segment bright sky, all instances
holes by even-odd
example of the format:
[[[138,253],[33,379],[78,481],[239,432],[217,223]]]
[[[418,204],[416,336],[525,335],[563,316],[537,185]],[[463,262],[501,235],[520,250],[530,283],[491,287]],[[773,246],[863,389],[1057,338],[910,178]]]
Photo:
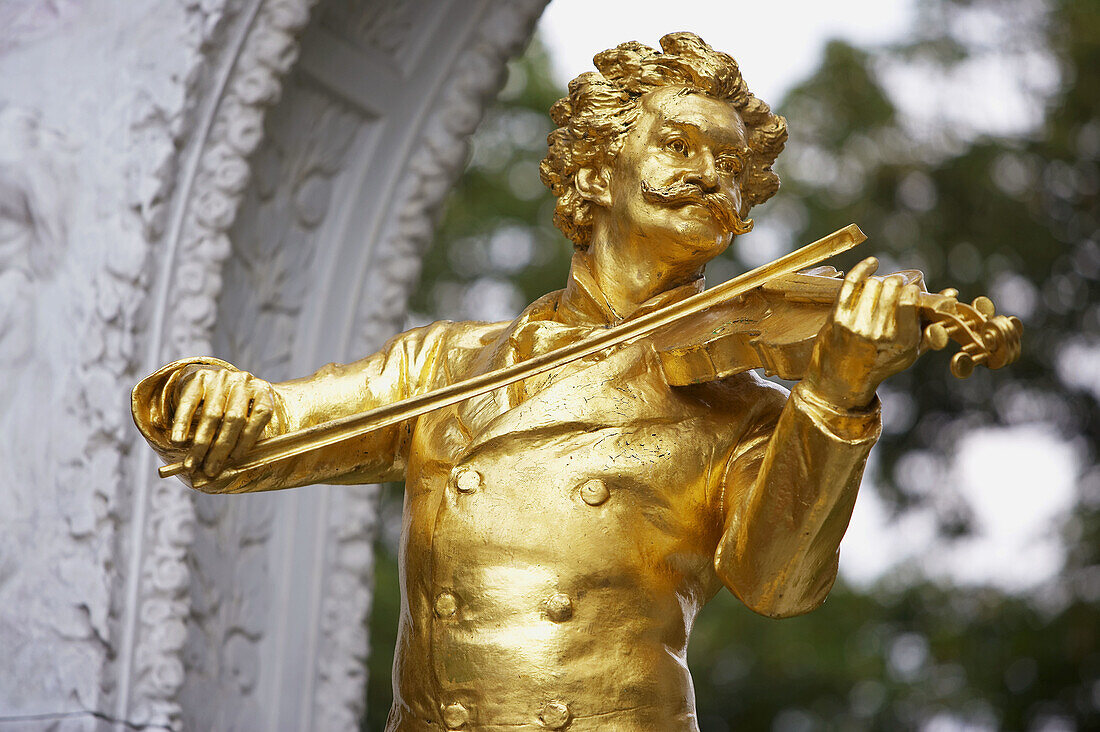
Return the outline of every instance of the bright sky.
[[[581,72],[593,70],[592,55],[625,41],[636,40],[657,48],[662,34],[683,30],[695,31],[712,46],[734,55],[753,94],[777,107],[786,92],[815,68],[827,41],[839,38],[858,45],[871,46],[905,40],[916,14],[916,0],[833,0],[829,2],[734,2],[715,0],[552,0],[540,22],[539,30],[550,51],[555,76],[563,85]],[[1042,25],[1042,2],[1029,6],[1000,9],[982,4],[954,19],[951,30],[955,38],[975,52],[971,59],[948,72],[935,68],[907,66],[880,68],[894,101],[910,117],[910,132],[920,135],[922,128],[950,125],[959,133],[1018,135],[1033,129],[1041,120],[1042,104],[1035,104],[1034,95],[1044,96],[1058,86],[1058,60],[1021,40],[1021,29]],[[1025,10],[1031,14],[1024,18],[1014,14]]]
[[[873,490],[862,490],[841,552],[841,570],[849,580],[867,585],[900,564],[917,564],[929,576],[965,584],[991,583],[1013,591],[1027,591],[1057,575],[1065,555],[1058,531],[1059,523],[1075,496],[1078,459],[1074,449],[1049,428],[1035,424],[1003,429],[979,429],[966,436],[946,473],[932,476],[927,489],[934,504],[961,494],[972,512],[976,530],[972,536],[949,544],[938,538],[932,509],[917,509],[906,514],[900,522],[890,522],[884,505]]]
[[[658,39],[666,33],[687,30],[697,33],[712,46],[732,54],[738,62],[752,92],[764,100],[774,103],[794,84],[813,70],[828,39],[836,37],[858,43],[885,43],[900,37],[909,25],[914,0],[832,0],[828,2],[742,2],[686,0],[552,0],[541,20],[538,29],[548,46],[557,78],[564,83],[581,72],[594,70],[591,59],[595,53],[632,39],[659,48]]]
[[[870,583],[901,563],[916,562],[929,575],[964,583],[993,583],[1012,590],[1030,589],[1057,574],[1064,554],[1055,531],[1057,520],[1073,501],[1078,461],[1072,448],[1043,425],[1027,425],[1004,430],[978,430],[963,440],[946,473],[929,477],[928,491],[946,501],[957,490],[972,510],[977,532],[973,538],[948,546],[937,538],[932,513],[915,510],[900,523],[891,523],[873,490],[863,490],[842,552],[841,571],[856,583]],[[884,44],[903,38],[914,15],[915,0],[833,0],[829,2],[704,2],[694,0],[552,0],[538,27],[550,54],[556,78],[562,83],[592,68],[593,53],[632,39],[657,47],[660,35],[677,30],[695,31],[710,44],[735,56],[752,92],[773,104],[816,67],[826,42],[833,37],[864,45]],[[1019,65],[988,57],[962,70],[950,82],[949,94],[932,106],[928,74],[919,69],[892,70],[885,80],[903,111],[926,115],[929,107],[960,109],[971,129],[998,134],[1020,134],[1033,122],[1017,88],[1022,78],[1039,87],[1056,83],[1049,59],[1032,54]],[[978,17],[974,28],[958,31],[981,42],[1012,18]],[[935,108],[933,125],[956,119]]]

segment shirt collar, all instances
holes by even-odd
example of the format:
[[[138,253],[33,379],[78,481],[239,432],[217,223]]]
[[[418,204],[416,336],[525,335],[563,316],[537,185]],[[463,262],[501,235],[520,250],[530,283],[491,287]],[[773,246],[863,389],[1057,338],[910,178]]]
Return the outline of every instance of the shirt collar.
[[[568,325],[614,325],[649,313],[703,291],[705,283],[702,275],[688,283],[665,291],[645,301],[627,317],[620,317],[611,306],[592,273],[585,256],[575,255],[572,260],[568,282],[561,296],[556,319]]]

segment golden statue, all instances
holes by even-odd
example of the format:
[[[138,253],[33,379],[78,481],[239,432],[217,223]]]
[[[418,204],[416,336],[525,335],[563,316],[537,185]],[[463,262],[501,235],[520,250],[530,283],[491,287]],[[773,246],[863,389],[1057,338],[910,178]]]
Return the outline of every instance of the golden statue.
[[[778,618],[807,612],[822,604],[836,577],[839,544],[846,530],[869,451],[881,432],[877,385],[912,364],[922,349],[963,343],[951,366],[964,377],[975,363],[1003,366],[1019,352],[1019,321],[995,315],[986,297],[964,306],[951,292],[926,293],[919,272],[874,278],[876,262],[867,258],[841,279],[829,268],[795,274],[864,239],[854,226],[711,290],[703,290],[703,267],[750,227],[749,209],[776,193],[780,181],[771,168],[787,137],[786,121],[748,91],[734,60],[687,32],[661,38],[663,53],[632,41],[595,56],[596,71],[580,75],[550,112],[556,124],[540,173],[557,198],[555,222],[576,246],[566,287],[536,300],[511,323],[441,322],[399,334],[374,356],[275,385],[211,357],[170,363],[133,389],[134,420],[154,448],[190,486],[212,493],[266,491],[317,483],[406,482],[400,557],[402,604],[388,730],[697,730],[686,652],[691,624],[702,605],[724,586],[757,612]],[[758,366],[800,381],[791,393],[755,375]]]

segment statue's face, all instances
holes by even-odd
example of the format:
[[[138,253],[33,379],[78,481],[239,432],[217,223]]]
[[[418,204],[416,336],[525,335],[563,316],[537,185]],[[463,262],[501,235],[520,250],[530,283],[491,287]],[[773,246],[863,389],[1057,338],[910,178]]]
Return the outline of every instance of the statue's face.
[[[698,260],[701,265],[723,251],[731,242],[736,214],[741,208],[740,174],[748,151],[744,125],[736,109],[731,104],[679,87],[665,87],[642,97],[640,118],[628,134],[611,170],[608,213],[620,233],[645,236],[671,260]]]

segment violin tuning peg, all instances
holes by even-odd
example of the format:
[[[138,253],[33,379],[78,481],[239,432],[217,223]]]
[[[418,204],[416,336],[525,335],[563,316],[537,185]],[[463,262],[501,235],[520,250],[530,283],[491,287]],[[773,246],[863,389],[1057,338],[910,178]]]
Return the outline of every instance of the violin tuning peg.
[[[941,350],[946,347],[949,341],[949,337],[946,329],[942,323],[932,323],[924,330],[924,346],[933,350]]]
[[[960,351],[951,359],[951,372],[958,378],[965,379],[972,375],[975,364],[973,358],[966,352]]]
[[[993,316],[995,312],[995,307],[992,301],[987,296],[980,296],[973,301],[972,306],[974,309],[987,318]]]
[[[995,352],[1004,345],[1005,337],[1003,330],[994,327],[984,329],[981,335],[982,344],[988,352]]]

